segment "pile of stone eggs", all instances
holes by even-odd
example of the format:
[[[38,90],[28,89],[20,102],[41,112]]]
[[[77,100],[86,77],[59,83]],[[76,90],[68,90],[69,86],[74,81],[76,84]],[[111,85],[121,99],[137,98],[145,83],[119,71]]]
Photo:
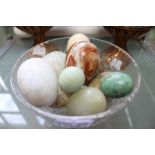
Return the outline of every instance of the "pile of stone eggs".
[[[67,44],[67,53],[59,51],[54,51],[45,55],[41,58],[31,58],[23,62],[19,68],[17,74],[17,80],[20,90],[24,96],[29,102],[35,106],[49,106],[54,105],[58,107],[65,106],[69,115],[89,115],[98,113],[106,110],[107,103],[106,98],[110,97],[114,98],[123,97],[130,93],[133,87],[133,82],[130,76],[125,73],[121,72],[107,72],[99,73],[98,71],[100,63],[99,49],[94,44],[90,42],[89,38],[83,34],[78,33],[70,37]]]

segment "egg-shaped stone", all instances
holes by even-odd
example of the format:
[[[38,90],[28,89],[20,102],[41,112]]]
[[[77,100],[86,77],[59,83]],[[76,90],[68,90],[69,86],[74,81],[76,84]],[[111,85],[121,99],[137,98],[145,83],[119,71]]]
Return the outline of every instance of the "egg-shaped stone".
[[[58,107],[61,107],[67,104],[68,101],[70,96],[72,96],[70,94],[64,91],[64,90],[60,88],[60,85],[58,88],[58,93],[55,105]]]
[[[108,74],[110,74],[110,72],[104,72],[102,73],[98,73],[96,77],[92,80],[88,86],[98,88],[96,89],[100,89],[100,84],[102,77],[103,77]]]
[[[57,86],[58,88],[57,76],[55,70],[51,68],[49,64],[41,58],[32,58],[23,62],[19,68],[17,72],[17,77],[18,87],[19,87],[21,92],[26,99],[32,104],[35,106],[49,106],[55,102],[57,95]]]
[[[105,111],[106,107],[106,99],[102,92],[100,90],[93,87],[85,87],[83,88],[82,88],[71,96],[68,101],[67,106],[67,111],[69,115],[81,116],[95,114]]]
[[[67,45],[67,52],[71,46],[76,43],[82,41],[88,41],[89,43],[89,38],[85,35],[81,33],[77,33],[73,35],[69,38]]]
[[[111,73],[104,76],[103,77],[101,80],[100,87],[101,91],[107,96],[112,97],[121,97],[125,96],[129,93],[130,93],[133,87],[133,82],[130,76],[125,73],[121,72],[111,72]]]
[[[58,51],[54,51],[50,53],[49,53],[42,58],[47,61],[52,68],[56,71],[57,75],[58,77],[59,75],[64,68],[65,68],[65,64],[66,54],[64,52]]]
[[[97,73],[99,68],[100,62],[99,49],[93,44],[89,42],[79,42],[72,46],[72,47],[67,53],[66,63],[65,63],[67,67],[70,66],[77,66],[82,69],[83,69],[86,79],[86,84],[88,84],[94,77]]]
[[[68,93],[72,93],[76,91],[81,88],[84,84],[85,80],[85,76],[82,70],[83,69],[81,69],[78,67],[74,66],[70,66],[70,67],[65,68],[61,73],[58,80],[59,84],[62,89]]]

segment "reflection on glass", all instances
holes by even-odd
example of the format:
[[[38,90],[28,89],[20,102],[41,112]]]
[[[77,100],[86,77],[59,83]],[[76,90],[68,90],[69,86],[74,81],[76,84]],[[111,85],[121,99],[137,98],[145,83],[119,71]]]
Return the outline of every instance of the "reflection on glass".
[[[0,94],[0,111],[3,112],[19,112],[19,110],[14,101],[12,98],[13,97],[9,94],[8,93],[4,94]]]
[[[127,66],[131,63],[130,57],[125,53],[124,54],[124,50],[123,52],[122,49],[111,46],[107,48],[103,51],[105,52],[101,52],[100,55],[101,60],[99,61],[101,61],[100,64],[101,62],[100,68],[101,66],[100,70],[103,71],[105,71],[105,69],[108,70],[106,69],[110,70],[108,69],[112,70],[114,69],[121,70],[125,70]]]
[[[110,63],[111,67],[115,67],[117,70],[121,70],[122,61],[118,60],[117,58],[113,58],[111,61],[111,65]]]
[[[43,126],[45,122],[46,121],[42,118],[38,116],[36,116],[36,118],[39,124]]]
[[[7,122],[8,123],[14,125],[26,125],[27,124],[24,118],[21,114],[2,114],[2,115]]]
[[[0,116],[0,125],[5,124],[2,118]]]
[[[23,111],[20,110],[19,106],[18,108],[18,105],[14,100],[10,93],[8,93],[8,89],[6,85],[4,80],[3,80],[1,76],[0,77],[0,128],[10,128],[14,127],[19,128],[27,128],[25,127],[29,126],[29,121],[27,122],[29,119],[34,121],[34,125],[37,121],[37,124],[35,125],[43,126],[45,121],[46,120],[40,119],[42,118],[35,119],[28,115],[28,117],[23,109]]]
[[[5,91],[9,91],[8,90],[1,76],[0,77],[0,89],[1,91],[1,86]]]

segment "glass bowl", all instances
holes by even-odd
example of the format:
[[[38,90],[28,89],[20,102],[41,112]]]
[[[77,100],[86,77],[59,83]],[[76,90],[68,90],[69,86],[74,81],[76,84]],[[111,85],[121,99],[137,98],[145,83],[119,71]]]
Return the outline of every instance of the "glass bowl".
[[[139,69],[139,68],[135,60],[126,52],[122,49],[115,45],[106,41],[99,39],[91,38],[90,41],[96,45],[99,48],[100,52],[100,57],[101,59],[99,71],[101,72],[106,71],[120,71],[120,70],[130,75],[134,82],[134,88],[133,88],[131,93],[124,97],[120,98],[112,98],[108,99],[108,105],[106,111],[99,113],[91,115],[85,116],[70,116],[66,115],[66,112],[65,107],[58,108],[46,107],[36,107],[30,104],[24,97],[21,93],[17,83],[17,71],[19,67],[23,62],[31,57],[36,57],[33,53],[36,48],[38,49],[38,47],[44,51],[44,54],[55,50],[59,50],[65,52],[68,39],[70,39],[68,37],[65,37],[61,38],[53,39],[37,45],[30,49],[19,58],[15,64],[12,69],[10,80],[12,89],[16,97],[20,102],[24,104],[31,110],[35,112],[43,117],[50,123],[58,127],[69,128],[83,128],[92,127],[96,125],[106,121],[110,118],[117,112],[124,108],[127,104],[131,102],[131,101],[138,91],[140,86],[141,75]]]

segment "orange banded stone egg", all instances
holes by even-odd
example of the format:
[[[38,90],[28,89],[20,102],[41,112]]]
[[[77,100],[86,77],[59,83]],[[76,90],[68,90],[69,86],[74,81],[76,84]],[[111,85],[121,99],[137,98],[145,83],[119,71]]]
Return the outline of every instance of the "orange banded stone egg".
[[[92,43],[86,41],[82,41],[77,43],[76,43],[67,51],[66,64],[65,62],[66,67],[71,66],[77,66],[83,69],[85,76],[86,80],[86,84],[88,84],[93,78],[97,73],[99,68],[100,62],[99,51],[97,47]]]

